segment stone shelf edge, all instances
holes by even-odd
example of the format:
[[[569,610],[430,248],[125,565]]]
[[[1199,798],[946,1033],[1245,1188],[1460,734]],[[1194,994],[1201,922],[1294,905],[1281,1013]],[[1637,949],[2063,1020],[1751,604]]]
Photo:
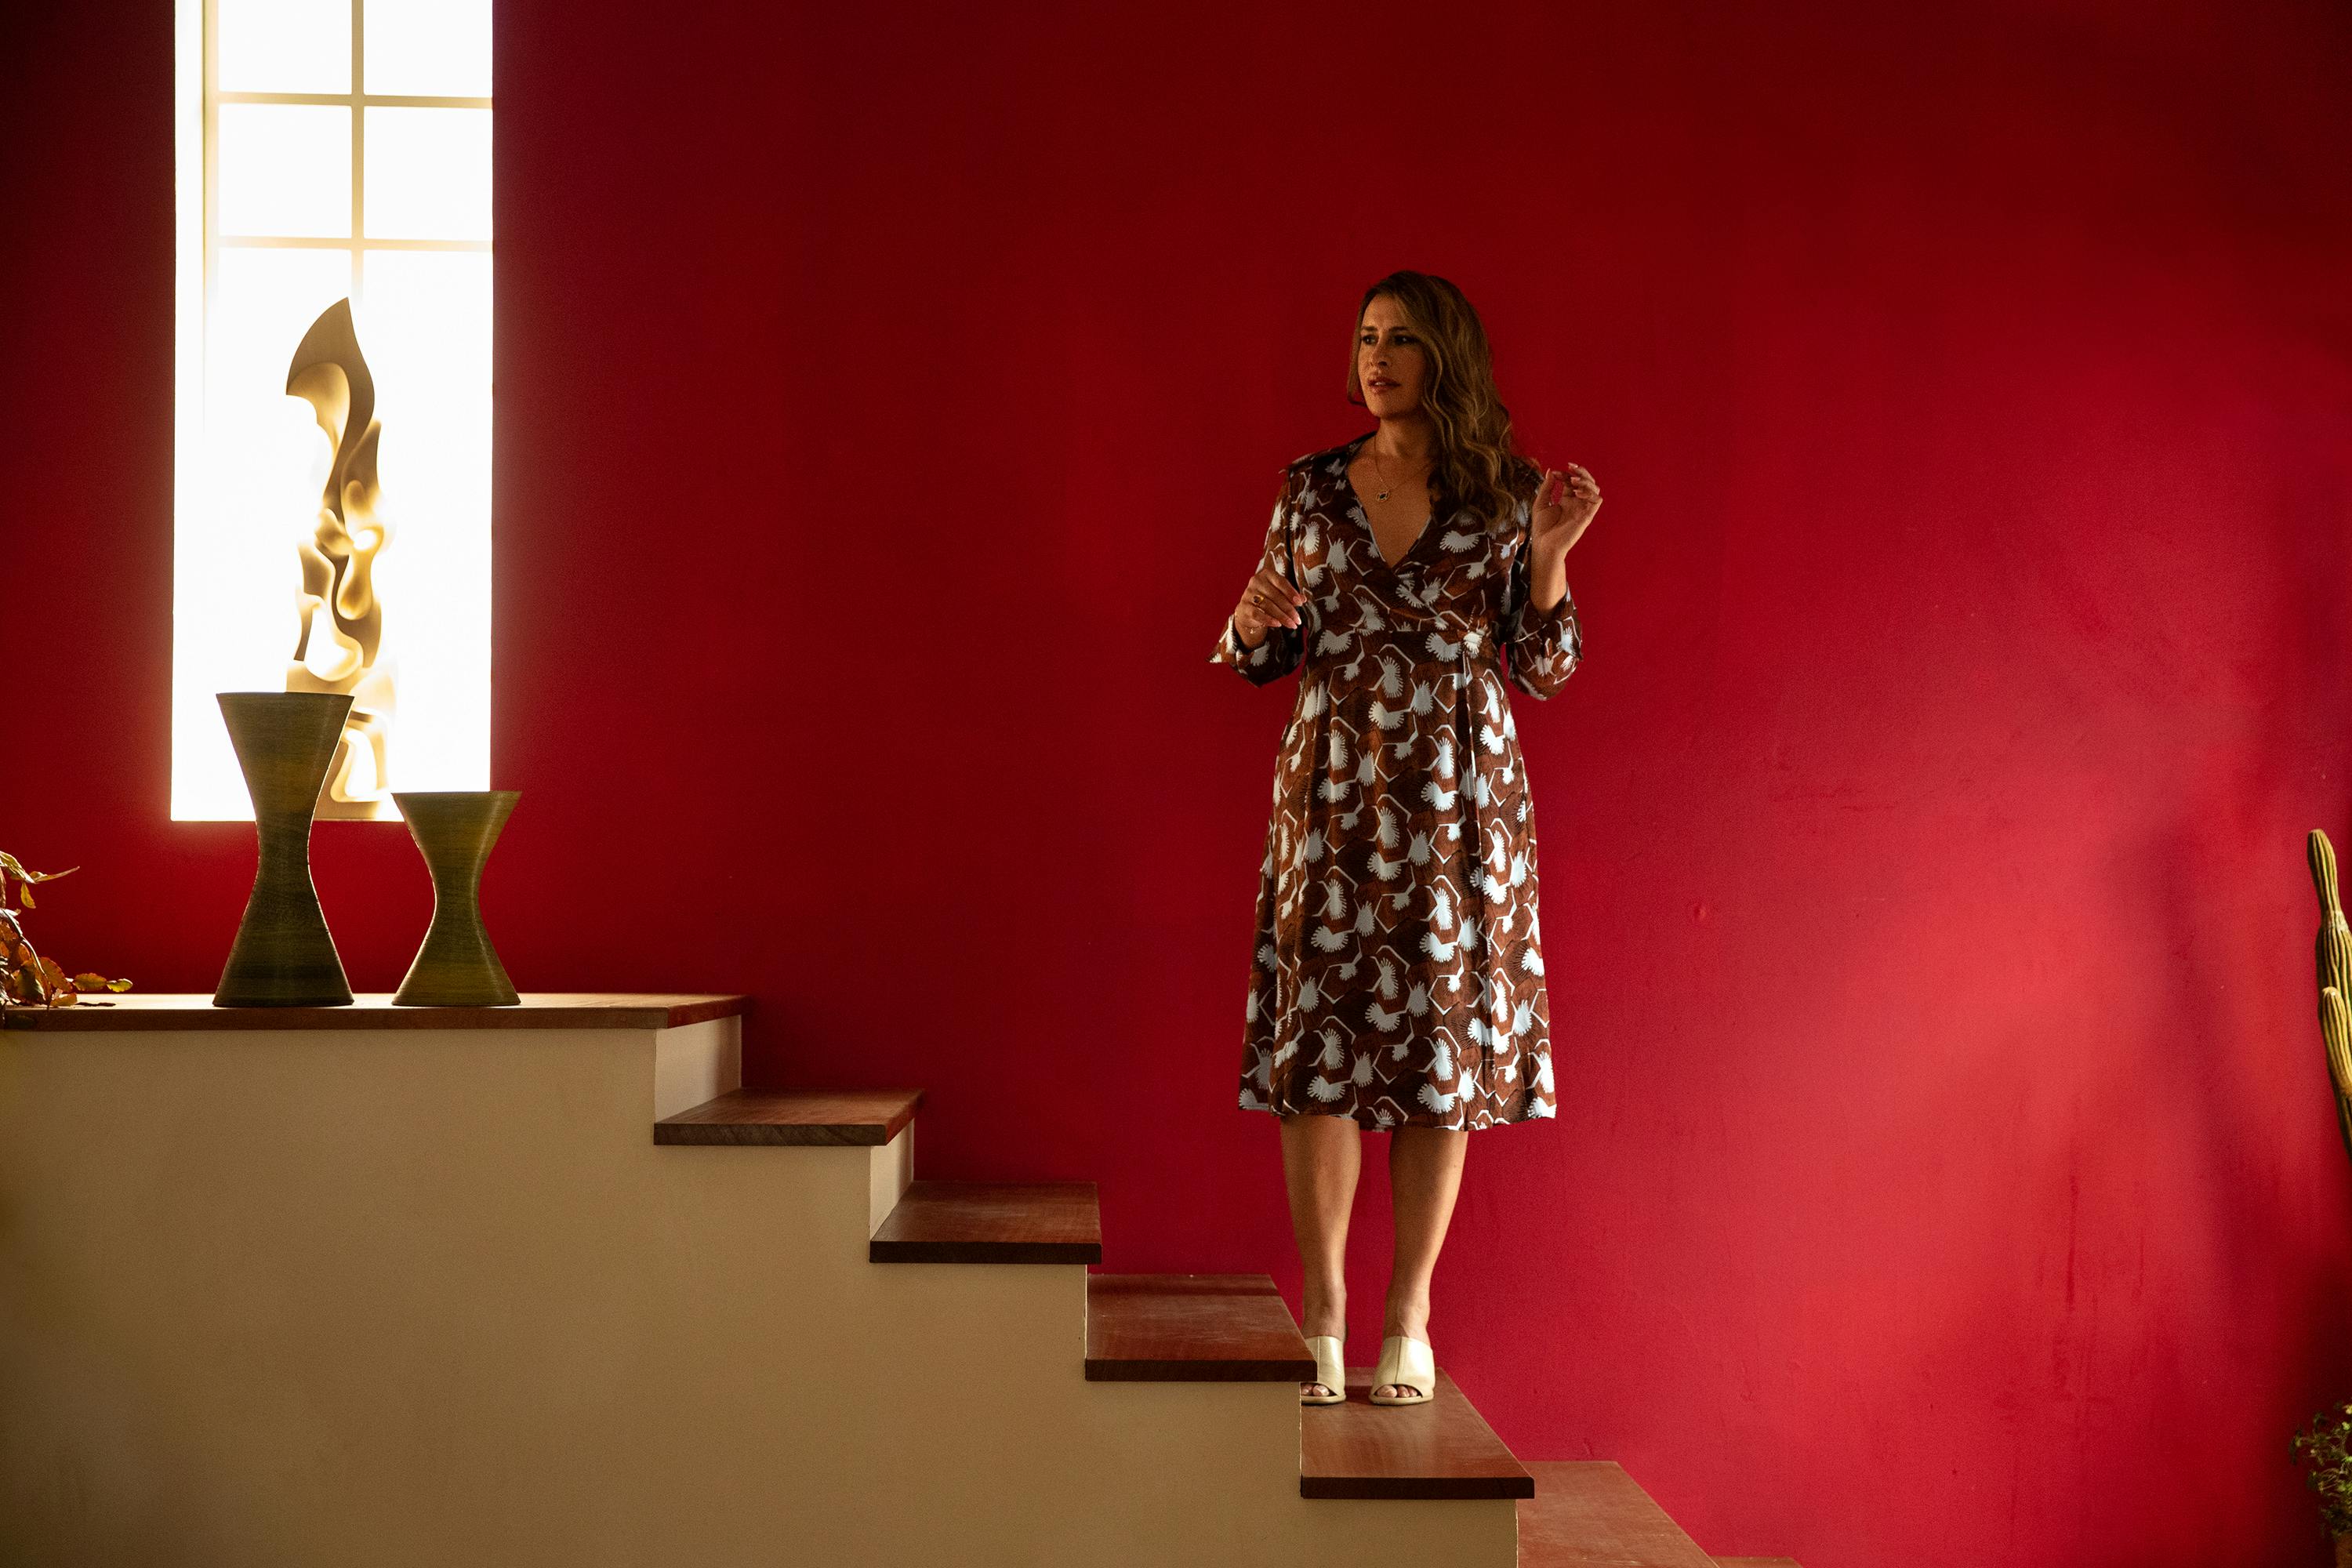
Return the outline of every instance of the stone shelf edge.
[[[126,994],[51,1010],[9,1006],[0,1022],[7,1030],[87,1032],[195,1030],[300,1030],[656,1029],[675,1027],[749,1014],[752,999],[741,994],[525,993],[513,1007],[406,1007],[392,1005],[390,994],[363,994],[350,1006],[302,1007],[215,1007],[206,994]]]

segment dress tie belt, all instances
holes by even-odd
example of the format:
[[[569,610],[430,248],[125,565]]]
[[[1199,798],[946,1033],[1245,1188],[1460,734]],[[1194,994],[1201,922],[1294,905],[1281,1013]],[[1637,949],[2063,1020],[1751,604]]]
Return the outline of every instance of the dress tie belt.
[[[1427,672],[1438,666],[1452,669],[1466,680],[1479,665],[1499,668],[1498,640],[1491,630],[1460,622],[1424,622],[1416,626],[1391,626],[1379,632],[1354,632],[1349,648],[1324,655],[1322,662],[1341,667],[1360,662],[1374,679],[1384,655],[1401,663],[1406,669]]]

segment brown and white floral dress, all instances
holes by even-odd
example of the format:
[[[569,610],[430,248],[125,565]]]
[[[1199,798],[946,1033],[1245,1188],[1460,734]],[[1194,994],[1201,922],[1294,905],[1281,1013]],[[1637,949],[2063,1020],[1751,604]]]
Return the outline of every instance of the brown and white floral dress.
[[[1298,695],[1278,753],[1258,901],[1238,1100],[1243,1109],[1346,1116],[1367,1127],[1426,1126],[1464,1131],[1555,1115],[1549,1010],[1539,944],[1536,844],[1528,785],[1505,681],[1540,700],[1558,692],[1581,658],[1580,628],[1569,596],[1546,614],[1528,611],[1530,492],[1509,521],[1488,529],[1465,513],[1431,521],[1393,568],[1383,558],[1346,474],[1365,437],[1289,464],[1265,542],[1263,558],[1306,595],[1299,628],[1276,626],[1251,650],[1226,627],[1212,658],[1260,686],[1298,668]]]

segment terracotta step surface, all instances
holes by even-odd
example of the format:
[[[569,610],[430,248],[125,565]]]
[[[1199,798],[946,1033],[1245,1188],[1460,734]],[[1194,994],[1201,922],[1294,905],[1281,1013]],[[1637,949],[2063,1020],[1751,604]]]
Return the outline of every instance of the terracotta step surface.
[[[920,1089],[864,1090],[795,1089],[740,1089],[654,1123],[654,1142],[666,1145],[877,1146],[887,1144],[911,1119],[923,1096]]]
[[[1368,1402],[1374,1372],[1370,1366],[1347,1368],[1347,1404],[1301,1408],[1300,1496],[1311,1499],[1527,1499],[1538,1495],[1536,1484],[1441,1366],[1431,1404],[1408,1407],[1376,1406]]]
[[[877,1263],[1097,1264],[1102,1257],[1097,1189],[1094,1183],[1000,1184],[918,1181],[912,1183],[869,1242],[869,1258]]]
[[[1270,1278],[1265,1275],[1095,1274],[1088,1276],[1086,1377],[1091,1381],[1306,1381],[1314,1375],[1314,1364],[1292,1317]]]
[[[1714,1563],[1616,1462],[1604,1461],[1528,1461],[1537,1487],[1532,1500],[1519,1503],[1519,1563],[1522,1568],[1714,1568]]]

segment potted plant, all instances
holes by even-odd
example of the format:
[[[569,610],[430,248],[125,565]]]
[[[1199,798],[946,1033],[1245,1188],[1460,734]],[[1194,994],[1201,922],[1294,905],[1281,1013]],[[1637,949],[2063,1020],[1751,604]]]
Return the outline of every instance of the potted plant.
[[[2306,1482],[2319,1499],[2323,1519],[2334,1540],[2335,1560],[2339,1568],[2352,1568],[2352,1453],[2347,1453],[2347,1443],[2352,1443],[2352,1403],[2315,1414],[2306,1428],[2291,1439],[2290,1454],[2307,1467]]]

